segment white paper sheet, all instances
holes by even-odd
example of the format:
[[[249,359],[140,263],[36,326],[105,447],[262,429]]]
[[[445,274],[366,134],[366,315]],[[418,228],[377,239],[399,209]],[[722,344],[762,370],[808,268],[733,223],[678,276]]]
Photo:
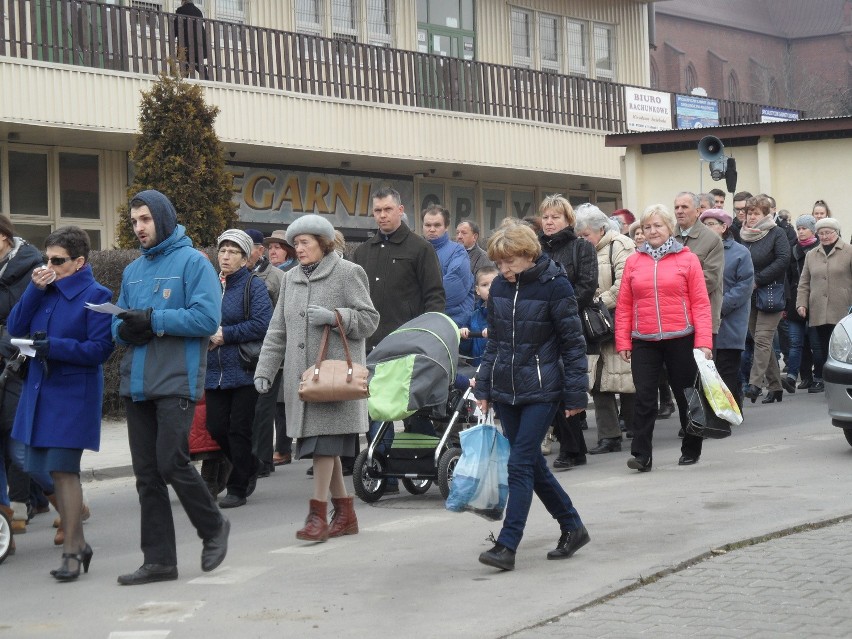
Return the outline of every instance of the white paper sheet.
[[[33,343],[33,339],[27,339],[11,338],[11,344],[19,349],[22,355],[29,357],[36,357],[36,351],[32,347]]]
[[[93,304],[86,302],[85,306],[90,309],[97,312],[106,313],[113,315],[117,315],[121,313],[125,312],[125,310],[111,303]]]

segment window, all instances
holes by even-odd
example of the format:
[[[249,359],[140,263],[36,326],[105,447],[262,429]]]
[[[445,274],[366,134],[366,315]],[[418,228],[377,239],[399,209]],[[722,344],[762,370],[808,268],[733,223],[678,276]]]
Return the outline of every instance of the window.
[[[245,23],[245,0],[215,0],[215,19],[240,23]],[[198,5],[197,0],[194,4]]]
[[[740,101],[740,96],[739,83],[735,72],[731,71],[728,77],[728,99],[734,101]]]
[[[381,46],[390,46],[392,42],[393,0],[296,0],[294,7],[296,28],[298,32],[324,36],[343,40],[363,42]]]
[[[100,215],[99,194],[99,159],[97,155],[88,155],[59,152],[60,216],[67,217],[93,219],[99,219]]]
[[[686,85],[685,87],[686,93],[690,93],[694,88],[698,86],[697,75],[694,67],[691,63],[686,67],[685,78]]]
[[[606,25],[595,24],[593,28],[594,38],[594,46],[595,74],[597,79],[611,80],[615,80],[615,52],[614,31],[613,27]]]
[[[587,52],[588,48],[587,37],[587,26],[585,23],[572,20],[568,20],[566,24],[568,52],[568,73],[575,75],[588,76],[588,72]]]
[[[541,63],[542,69],[559,72],[560,68],[561,52],[561,47],[559,27],[559,19],[557,16],[542,14],[539,19],[539,39]]]
[[[451,57],[460,57],[466,60],[473,60],[475,56],[474,0],[417,0],[418,51]],[[510,19],[514,19],[514,11]]]
[[[516,9],[511,9],[512,35],[512,48],[513,62],[514,66],[524,67],[528,68],[531,67],[532,55],[532,34],[531,25],[532,13]]]
[[[144,10],[158,11],[162,11],[162,4],[161,0],[149,0],[145,1],[141,0],[132,0],[131,7]]]
[[[36,153],[13,151],[9,150],[8,156],[10,211],[11,215],[31,215],[47,217],[49,213],[48,206],[48,161],[46,153]]]

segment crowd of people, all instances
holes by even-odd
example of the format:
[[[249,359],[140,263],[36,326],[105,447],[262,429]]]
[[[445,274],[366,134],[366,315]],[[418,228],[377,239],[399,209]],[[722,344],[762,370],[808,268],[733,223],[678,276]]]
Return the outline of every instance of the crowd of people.
[[[696,380],[695,348],[715,365],[741,408],[745,398],[769,405],[798,390],[823,391],[822,372],[832,328],[852,307],[852,252],[823,200],[791,223],[768,194],[735,193],[732,214],[725,210],[725,192],[675,194],[672,206],[653,204],[636,216],[624,208],[609,216],[591,202],[575,208],[560,194],[544,198],[535,217],[508,218],[485,239],[473,219],[458,219],[452,239],[451,211],[434,203],[421,212],[422,236],[409,227],[399,192],[385,187],[371,195],[377,232],[347,258],[344,237],[321,215],[307,214],[267,237],[257,229],[228,229],[218,238],[214,262],[193,245],[167,196],[155,190],[143,191],[130,200],[130,220],[143,254],[124,269],[115,315],[91,308],[113,297],[92,275],[88,234],[74,226],[59,228],[46,239],[43,253],[16,235],[12,222],[0,215],[0,394],[0,507],[20,534],[42,497],[59,511],[55,543],[62,546],[62,561],[53,578],[70,582],[89,570],[93,555],[81,525],[90,513],[79,482],[82,451],[99,449],[104,364],[117,344],[123,347],[120,392],[126,410],[130,450],[140,504],[142,565],[117,579],[124,586],[179,578],[170,484],[202,542],[201,568],[213,571],[226,557],[231,522],[221,511],[246,505],[259,479],[296,459],[312,459],[313,491],[300,540],[316,542],[358,533],[358,519],[345,483],[364,434],[372,442],[381,424],[369,421],[366,399],[307,403],[297,393],[302,372],[315,362],[324,335],[345,336],[352,361],[363,365],[370,350],[402,324],[426,312],[445,312],[459,327],[461,354],[479,368],[469,383],[483,413],[492,408],[510,443],[508,501],[502,531],[479,561],[502,570],[512,570],[534,493],[561,527],[549,559],[568,559],[591,539],[569,496],[552,473],[586,465],[588,456],[619,452],[630,440],[629,468],[643,473],[653,470],[653,428],[676,411],[682,439],[680,465],[696,465],[702,454],[702,438],[689,433],[685,390]],[[615,320],[612,340],[584,339],[584,312],[604,306]],[[407,432],[435,435],[432,421],[416,413],[403,422]],[[208,440],[201,474],[191,462],[197,437]],[[588,395],[594,403],[595,446],[586,445]],[[328,338],[328,357],[342,359],[345,342]],[[559,441],[559,455],[547,465],[552,437]],[[382,446],[391,446],[394,429],[387,429]],[[400,489],[389,479],[386,494]]]

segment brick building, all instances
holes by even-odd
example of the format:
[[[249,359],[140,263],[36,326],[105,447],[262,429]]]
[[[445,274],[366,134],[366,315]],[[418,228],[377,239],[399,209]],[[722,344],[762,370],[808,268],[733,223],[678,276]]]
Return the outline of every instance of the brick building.
[[[808,117],[852,114],[852,0],[675,0],[656,2],[651,38],[650,73],[652,87],[665,91],[689,93],[695,87],[703,87],[711,97],[776,105],[803,110]]]

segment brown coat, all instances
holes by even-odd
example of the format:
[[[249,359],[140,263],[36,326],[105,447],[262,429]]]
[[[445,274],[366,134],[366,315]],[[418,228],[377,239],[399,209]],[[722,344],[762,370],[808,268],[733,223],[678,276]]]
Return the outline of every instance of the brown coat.
[[[796,308],[803,306],[808,309],[808,321],[811,326],[834,324],[847,315],[852,304],[852,246],[840,238],[827,256],[821,246],[807,253],[797,291]]]
[[[702,266],[707,292],[711,301],[712,324],[712,331],[714,335],[718,332],[721,322],[721,313],[724,289],[724,248],[720,236],[697,220],[686,236],[682,236],[680,228],[676,228],[676,239],[689,248],[699,259]]]

